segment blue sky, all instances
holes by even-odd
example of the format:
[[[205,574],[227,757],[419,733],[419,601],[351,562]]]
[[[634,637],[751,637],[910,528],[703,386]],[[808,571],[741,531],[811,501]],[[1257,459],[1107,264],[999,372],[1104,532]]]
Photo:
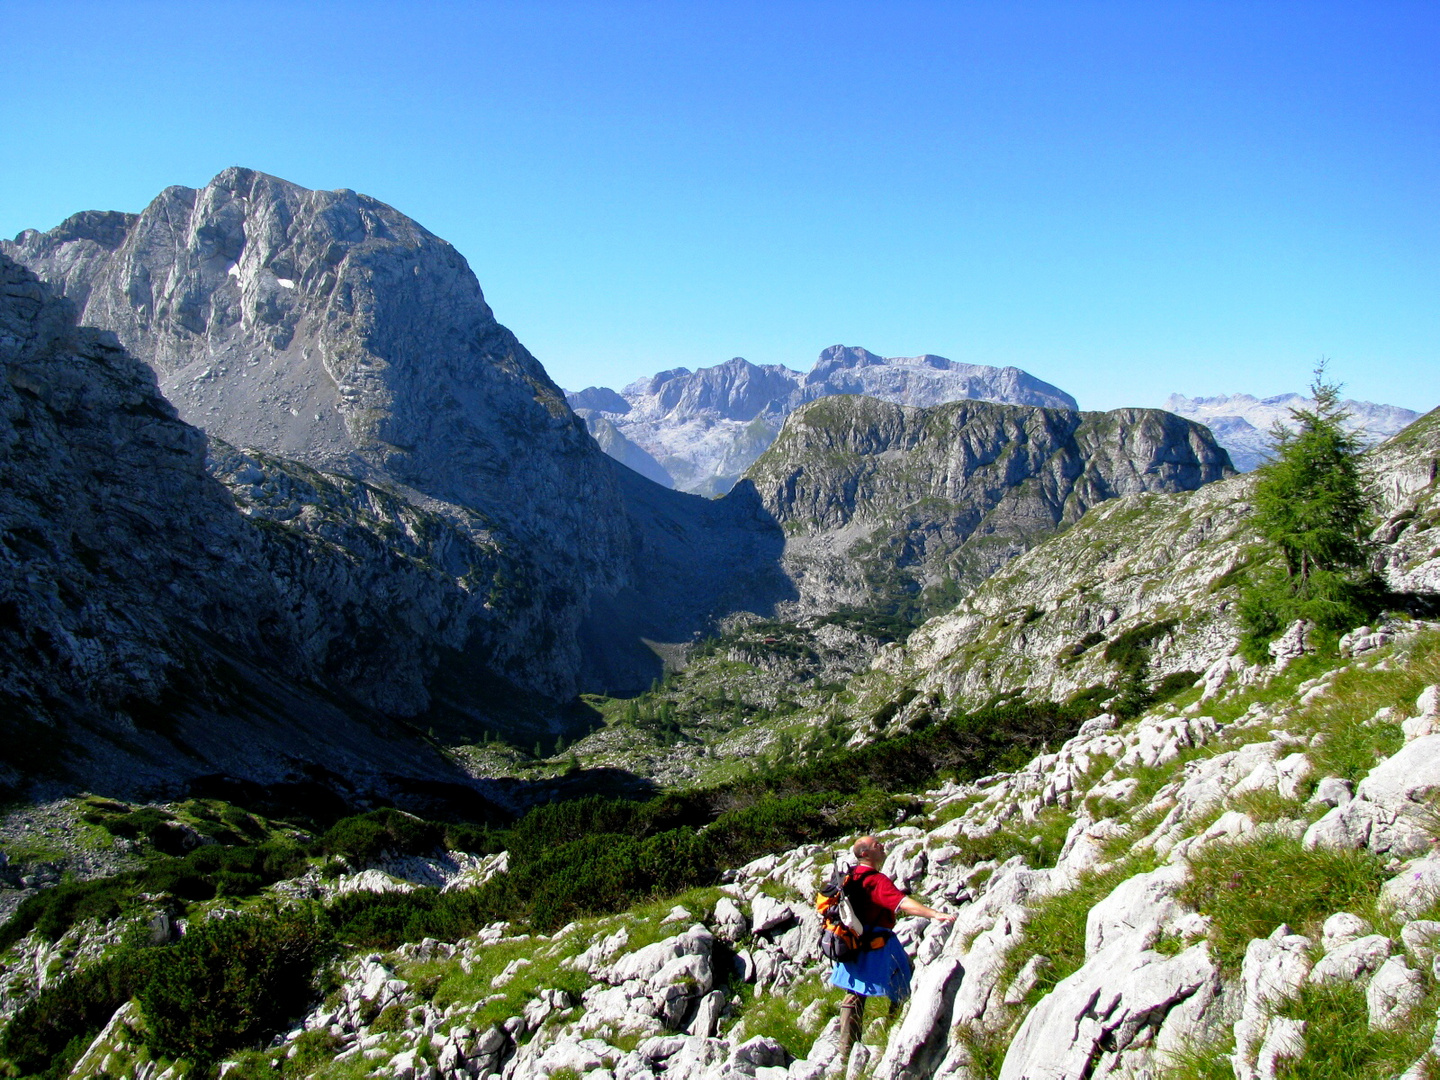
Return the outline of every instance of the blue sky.
[[[1321,354],[1352,396],[1427,410],[1440,402],[1440,4],[1391,2],[897,3],[74,3],[0,4],[7,93],[0,115],[0,234],[50,227],[80,208],[139,210],[167,184],[199,186],[231,163],[253,167],[311,187],[352,187],[390,203],[453,243],[469,260],[496,311],[565,387],[622,383],[663,368],[715,364],[734,356],[806,369],[822,347],[839,342],[897,356],[929,351],[967,362],[1017,365],[1072,392],[1086,409],[1160,403],[1169,392],[1273,394],[1302,388]]]

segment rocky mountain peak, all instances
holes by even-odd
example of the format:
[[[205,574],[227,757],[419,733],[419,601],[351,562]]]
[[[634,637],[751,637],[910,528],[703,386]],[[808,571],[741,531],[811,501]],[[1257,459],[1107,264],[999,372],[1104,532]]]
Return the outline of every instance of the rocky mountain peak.
[[[748,421],[763,413],[780,411],[794,389],[794,373],[780,365],[754,365],[740,356],[722,364],[692,372],[682,368],[660,373],[648,380],[641,380],[625,389],[631,406],[640,414],[687,419],[703,414],[710,414],[719,419]]]
[[[35,270],[77,305],[83,323],[115,331],[127,348],[157,369],[162,389],[186,419],[233,443],[273,452],[320,467],[397,480],[449,502],[513,505],[537,485],[518,475],[517,463],[555,475],[522,439],[503,447],[496,443],[497,431],[547,432],[576,459],[587,458],[587,441],[540,364],[495,319],[470,268],[452,246],[386,204],[350,190],[313,191],[254,170],[230,167],[201,189],[171,186],[138,215],[80,214],[48,233],[28,232],[2,247],[12,257]]]
[[[821,610],[847,604],[903,605],[926,589],[948,590],[978,583],[1020,552],[1079,519],[1091,506],[1130,493],[1188,491],[1235,474],[1226,455],[1203,426],[1159,410],[1123,409],[1101,414],[964,400],[930,408],[915,408],[864,397],[836,395],[808,403],[791,414],[778,438],[746,474],[767,510],[786,530],[785,566],[801,593],[799,610]]]
[[[1079,406],[1071,395],[1018,369],[958,363],[934,354],[906,357],[882,358],[864,348],[837,345],[824,350],[811,371],[801,379],[802,399],[809,400],[830,394],[862,394],[905,405],[928,406],[956,400],[968,399],[1076,410]]]
[[[150,364],[182,418],[230,444],[389,486],[463,525],[530,551],[541,586],[531,600],[548,610],[562,668],[579,664],[565,626],[580,618],[591,589],[618,589],[627,578],[632,536],[612,468],[538,361],[497,321],[467,263],[451,245],[380,200],[348,190],[314,191],[254,170],[230,167],[201,189],[171,186],[138,215],[84,214],[47,233],[29,232],[0,247],[75,303],[82,323],[113,331],[128,350]]]
[[[837,344],[822,350],[816,362],[807,376],[807,380],[819,381],[831,372],[838,369],[854,369],[869,366],[880,366],[886,364],[886,359],[862,347],[848,346]]]

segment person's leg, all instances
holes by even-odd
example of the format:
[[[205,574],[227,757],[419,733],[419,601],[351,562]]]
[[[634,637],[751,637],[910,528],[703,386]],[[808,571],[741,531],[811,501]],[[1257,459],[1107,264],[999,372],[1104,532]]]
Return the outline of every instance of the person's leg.
[[[852,992],[846,995],[840,1006],[839,1039],[836,1063],[833,1070],[839,1076],[845,1075],[853,1046],[859,1037],[863,1021],[863,1016],[867,1000],[865,996]]]

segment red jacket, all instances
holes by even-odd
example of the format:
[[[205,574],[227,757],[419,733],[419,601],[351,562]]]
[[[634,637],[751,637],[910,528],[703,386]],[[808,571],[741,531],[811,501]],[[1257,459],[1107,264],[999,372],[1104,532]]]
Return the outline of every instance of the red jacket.
[[[866,928],[894,928],[896,921],[895,910],[906,895],[886,875],[865,864],[859,864],[850,871],[846,884],[846,891],[858,917]]]

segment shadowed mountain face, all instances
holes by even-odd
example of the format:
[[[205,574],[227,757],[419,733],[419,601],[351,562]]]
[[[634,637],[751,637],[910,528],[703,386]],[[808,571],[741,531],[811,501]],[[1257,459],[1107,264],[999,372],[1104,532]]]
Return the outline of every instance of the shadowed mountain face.
[[[723,494],[766,449],[791,411],[809,401],[837,394],[862,395],[909,406],[929,406],[964,399],[1077,410],[1073,397],[1015,367],[999,368],[959,363],[934,355],[885,358],[861,348],[836,345],[823,351],[811,371],[803,374],[780,365],[757,366],[741,358],[693,372],[681,367],[630,383],[621,393],[599,386],[566,395],[571,405],[585,419],[607,454],[668,486],[708,495]]]
[[[171,187],[140,214],[82,213],[47,233],[28,231],[2,248],[74,302],[84,323],[113,331],[128,350],[151,365],[181,418],[234,445],[270,456],[245,468],[285,472],[287,461],[321,471],[343,488],[352,477],[378,485],[416,510],[434,513],[462,534],[466,561],[484,566],[484,580],[467,579],[470,634],[448,649],[442,669],[446,715],[481,717],[530,693],[562,701],[582,687],[643,685],[658,672],[658,660],[640,639],[693,633],[749,573],[710,566],[711,580],[700,580],[694,568],[708,566],[704,551],[753,550],[773,525],[717,514],[700,499],[674,494],[661,514],[599,448],[534,357],[493,316],[470,269],[456,250],[396,210],[353,191],[310,191],[251,170],[227,169],[202,190]],[[326,528],[313,502],[270,498],[264,477],[244,487],[248,511],[302,528]],[[677,531],[706,538],[682,575],[683,595],[659,594],[672,575],[650,565]],[[581,627],[630,596],[626,642]],[[400,711],[415,716],[435,704],[420,693]],[[581,638],[602,644],[599,655],[581,656]]]
[[[1092,413],[964,401],[923,410],[861,397],[834,396],[816,401],[792,413],[777,441],[747,474],[765,508],[787,531],[785,565],[803,597],[802,609],[817,610],[940,585],[975,584],[1046,536],[1077,521],[1093,505],[1128,493],[1189,491],[1234,473],[1226,454],[1204,427],[1158,410],[1129,409]]]
[[[468,785],[467,777],[394,716],[421,695],[437,649],[466,640],[475,616],[455,575],[487,566],[425,567],[382,540],[383,508],[374,503],[371,516],[333,514],[330,539],[242,514],[228,488],[206,470],[207,440],[159,394],[151,370],[117,346],[112,335],[74,326],[74,311],[24,270],[0,254],[0,737],[0,787],[50,779],[117,794],[170,789],[184,779],[215,772],[266,784],[329,776],[340,789],[398,797],[417,785]],[[216,447],[223,459],[258,480],[266,472],[228,448]],[[383,495],[356,483],[350,506]]]

